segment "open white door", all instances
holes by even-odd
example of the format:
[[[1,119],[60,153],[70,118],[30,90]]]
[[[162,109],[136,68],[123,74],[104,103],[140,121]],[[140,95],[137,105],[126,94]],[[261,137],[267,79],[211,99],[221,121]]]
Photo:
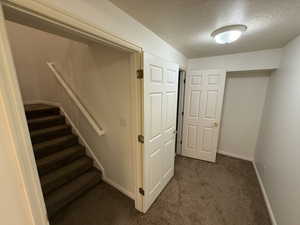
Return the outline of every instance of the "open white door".
[[[184,116],[183,135],[183,142],[182,155],[198,159],[215,162],[218,143],[220,124],[223,101],[224,90],[225,84],[226,72],[222,70],[209,70],[205,71],[191,71],[187,72]]]
[[[143,210],[145,212],[149,209],[151,205],[163,189],[174,175],[175,142],[176,126],[177,100],[178,79],[179,69],[178,65],[168,63],[159,58],[146,53],[144,55],[144,146],[143,169],[143,185],[144,189]]]

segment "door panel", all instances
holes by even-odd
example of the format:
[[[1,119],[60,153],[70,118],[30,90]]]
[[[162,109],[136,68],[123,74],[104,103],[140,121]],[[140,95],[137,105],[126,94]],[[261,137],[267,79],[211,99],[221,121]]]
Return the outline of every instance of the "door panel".
[[[198,135],[197,134],[197,126],[193,125],[189,125],[191,124],[187,125],[187,148],[193,151],[196,151]]]
[[[155,93],[150,95],[150,100],[151,114],[150,112],[151,120],[151,138],[154,138],[160,135],[161,135],[162,121],[162,107],[163,97],[162,93]]]
[[[160,158],[162,154],[162,152],[160,148],[154,150],[150,156],[150,164],[154,166],[151,170],[150,173],[150,177],[149,190],[150,194],[154,193],[156,190],[161,184],[161,180],[160,175],[161,167]]]
[[[214,162],[216,157],[217,148],[219,131],[219,124],[220,124],[226,75],[225,71],[215,70],[211,70],[209,71],[191,71],[187,74],[184,123],[183,128],[183,145],[182,154],[186,156]]]
[[[143,170],[143,186],[145,193],[143,201],[143,211],[146,212],[165,186],[174,175],[175,141],[177,102],[178,76],[179,70],[177,65],[168,63],[159,58],[146,53],[144,55],[144,147]]]
[[[168,160],[166,159],[170,159],[174,157],[174,143],[173,139],[171,139],[165,143],[165,145],[164,150],[165,148],[164,156],[166,160],[164,164],[164,173],[163,173],[165,177],[166,177],[172,168],[173,166],[173,160]]]
[[[206,107],[206,111],[205,118],[212,119],[216,119],[217,108],[218,100],[218,91],[216,90],[208,90],[207,93]]]
[[[166,95],[166,129],[174,128],[174,120],[176,120],[176,111],[177,97],[177,93],[175,92],[167,92]]]
[[[198,118],[200,113],[201,107],[200,109],[201,91],[198,91],[194,90],[196,91],[191,91],[189,102],[189,111],[188,116],[192,119],[198,120]]]

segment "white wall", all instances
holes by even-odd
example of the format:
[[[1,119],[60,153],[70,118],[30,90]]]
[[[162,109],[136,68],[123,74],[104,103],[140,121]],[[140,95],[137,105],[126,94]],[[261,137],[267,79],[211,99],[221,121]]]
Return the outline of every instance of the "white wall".
[[[0,149],[0,175],[1,179],[0,204],[0,213],[1,223],[9,225],[26,224],[33,224],[30,212],[28,201],[21,178],[17,160],[14,154],[15,144],[12,137],[11,133],[8,131],[11,131],[11,127],[9,125],[4,109],[4,105],[0,103],[0,141],[1,145]],[[0,96],[0,100],[2,100],[3,96]]]
[[[267,96],[257,148],[255,160],[261,177],[278,225],[299,225],[300,217],[299,211],[300,207],[300,149],[300,70],[300,36],[287,45],[283,50],[282,60],[280,65],[280,69],[272,74],[269,84],[269,88]]]
[[[61,104],[76,126],[92,148],[105,170],[105,178],[122,188],[128,195],[132,196],[134,192],[134,178],[132,156],[131,138],[130,134],[131,128],[130,95],[131,97],[130,80],[130,56],[127,52],[91,43],[87,44],[74,41],[25,26],[6,21],[19,81],[24,101],[29,102],[42,100]],[[57,82],[49,68],[47,67],[46,62],[54,62],[60,73],[96,120],[104,129],[106,134],[100,138],[93,129],[61,86]]]
[[[191,70],[197,70],[220,69],[224,69],[228,72],[242,71],[265,70],[270,70],[279,68],[281,53],[281,49],[273,49],[267,50],[258,51],[243,53],[219,56],[198,58],[194,59],[188,59],[188,68]]]
[[[6,26],[8,32],[9,38],[14,37],[13,43],[11,44],[11,48],[13,53],[19,53],[14,55],[14,61],[16,68],[18,74],[22,74],[22,76],[18,76],[19,83],[22,95],[23,101],[27,101],[39,99],[39,88],[31,88],[38,86],[38,78],[39,70],[36,63],[37,57],[32,57],[30,56],[38,55],[40,50],[39,48],[36,48],[36,43],[31,40],[32,35],[23,36],[23,26],[13,23],[7,21]],[[23,38],[17,38],[21,36]],[[26,47],[24,50],[24,45]]]
[[[151,31],[120,9],[107,0],[66,0],[68,1],[54,0],[51,1],[45,0],[40,1],[72,13],[97,26],[104,30],[141,47],[147,52],[161,57],[167,60],[178,64],[184,66],[186,65],[186,57],[177,50],[164,41]]]
[[[224,96],[224,100],[222,120],[218,151],[221,153],[248,160],[253,161],[262,114],[269,80],[270,72],[266,71],[255,71],[253,72],[241,72],[227,73],[226,86]]]

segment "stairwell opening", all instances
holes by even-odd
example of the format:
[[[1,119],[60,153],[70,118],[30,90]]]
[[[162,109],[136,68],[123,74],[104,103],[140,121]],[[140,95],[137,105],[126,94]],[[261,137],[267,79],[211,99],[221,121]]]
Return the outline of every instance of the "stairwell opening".
[[[140,88],[136,76],[136,71],[140,66],[139,53],[105,42],[101,43],[90,38],[75,34],[55,26],[44,26],[44,23],[35,23],[28,19],[24,20],[19,16],[14,18],[12,13],[6,12],[6,25],[22,97],[31,140],[36,164],[39,175],[48,217],[52,218],[63,211],[64,207],[74,201],[92,188],[101,188],[101,182],[106,182],[134,200],[136,200],[137,179],[136,156],[138,146],[136,138],[139,131],[141,113],[139,103]],[[53,64],[63,81],[67,85],[67,89],[57,80],[48,64],[49,62]],[[103,131],[104,135],[99,135],[93,126],[97,126]],[[87,112],[94,121],[94,125],[87,116]],[[70,90],[74,96],[70,96]]]

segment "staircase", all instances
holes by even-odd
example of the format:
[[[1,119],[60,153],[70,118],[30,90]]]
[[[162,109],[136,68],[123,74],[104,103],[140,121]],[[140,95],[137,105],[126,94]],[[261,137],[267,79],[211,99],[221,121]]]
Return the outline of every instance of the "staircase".
[[[101,182],[102,176],[100,171],[93,167],[93,160],[85,154],[85,148],[78,141],[78,137],[72,133],[72,128],[66,123],[65,118],[60,112],[58,107],[42,104],[33,104],[31,105],[25,105],[25,111],[29,129],[42,189],[49,218],[52,218],[66,206],[80,196]]]

